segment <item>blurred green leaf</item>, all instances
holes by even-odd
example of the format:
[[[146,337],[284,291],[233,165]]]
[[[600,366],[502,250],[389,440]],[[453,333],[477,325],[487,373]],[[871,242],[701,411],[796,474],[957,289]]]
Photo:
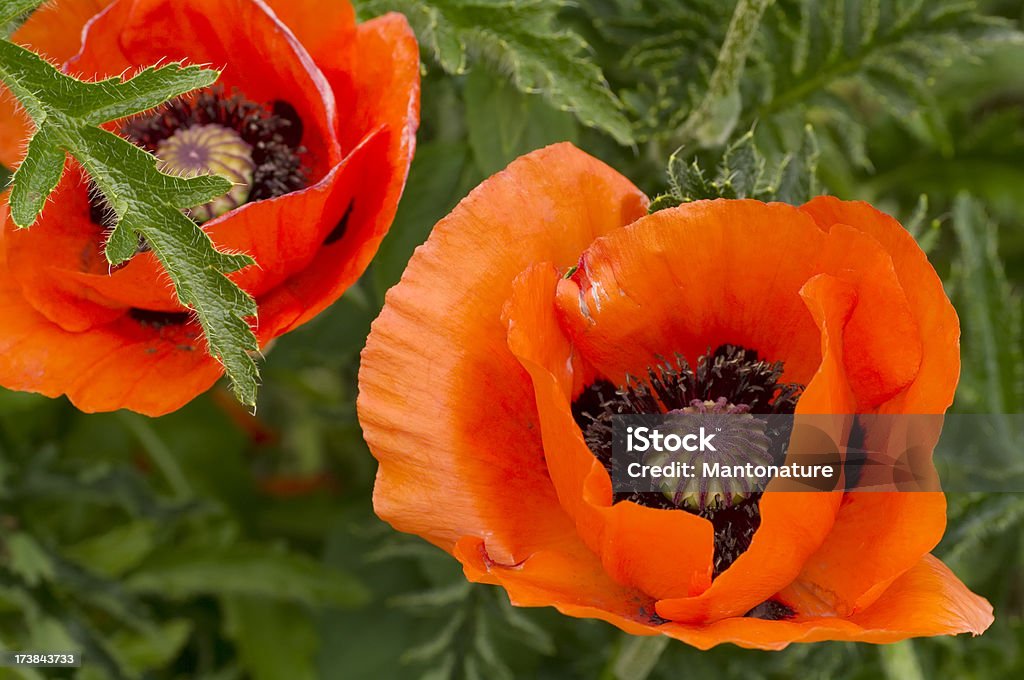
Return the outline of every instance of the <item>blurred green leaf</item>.
[[[785,114],[795,111],[801,123],[817,121],[816,126],[850,157],[866,163],[864,126],[879,109],[890,114],[916,136],[918,142],[949,150],[952,141],[932,94],[935,74],[957,60],[976,60],[989,49],[1005,41],[1021,41],[1022,33],[1010,22],[980,13],[974,3],[957,0],[938,0],[931,2],[905,2],[901,0],[842,0],[813,4],[803,0],[780,0],[766,13],[764,34],[750,71],[752,102],[742,123],[759,122],[759,139],[768,154],[782,153],[795,142],[796,125]]]
[[[185,620],[177,619],[168,621],[151,630],[142,632],[120,631],[111,637],[111,642],[115,653],[129,673],[141,674],[146,671],[162,670],[181,651],[191,632],[191,624]]]
[[[194,545],[152,554],[148,560],[125,579],[126,586],[133,592],[155,594],[172,598],[186,598],[201,595],[252,595],[285,602],[301,603],[310,606],[354,606],[366,601],[366,589],[349,574],[330,568],[304,554],[287,552],[263,543],[238,543],[225,545]]]
[[[318,640],[308,614],[295,605],[251,596],[230,596],[222,599],[225,610],[225,628],[227,635],[237,646],[241,662],[254,680],[277,680],[283,678],[294,680],[311,680],[318,677],[314,661],[318,646]],[[337,674],[343,674],[343,668],[337,668]]]
[[[47,554],[30,535],[23,532],[16,532],[3,538],[3,545],[7,553],[7,567],[22,579],[30,586],[35,586],[54,577],[56,569]]]
[[[887,678],[891,680],[924,680],[924,676],[915,652],[913,640],[907,640],[887,645],[880,645],[878,649],[882,662],[882,667]]]
[[[139,520],[115,527],[106,532],[75,544],[66,550],[66,556],[98,574],[109,577],[119,577],[138,565],[153,548],[155,543],[153,522],[145,520]]]
[[[663,636],[644,637],[640,636],[624,636],[621,643],[621,647],[613,665],[612,672],[617,680],[646,680],[657,664],[669,642],[670,638]]]
[[[1012,289],[1006,277],[998,251],[998,233],[996,225],[983,213],[979,205],[967,195],[959,195],[954,204],[953,228],[960,246],[953,279],[954,294],[963,323],[964,377],[965,396],[973,406],[989,413],[1015,413],[1024,408],[1024,329],[1022,325],[1022,306],[1020,294]]]
[[[375,15],[391,10],[403,11],[413,25],[422,44],[449,74],[461,74],[468,68],[468,55],[478,56],[499,70],[509,73],[519,91],[541,93],[555,108],[572,112],[583,124],[606,131],[622,145],[634,141],[630,124],[621,111],[621,104],[611,91],[600,69],[588,55],[586,42],[575,32],[558,27],[555,20],[563,0],[366,0],[359,4],[366,14]]]
[[[465,87],[466,113],[468,140],[475,160],[483,176],[488,176],[501,170],[518,157],[533,150],[561,141],[576,141],[576,127],[571,116],[556,110],[534,97],[520,93],[502,78],[484,68],[475,68],[467,77]]]

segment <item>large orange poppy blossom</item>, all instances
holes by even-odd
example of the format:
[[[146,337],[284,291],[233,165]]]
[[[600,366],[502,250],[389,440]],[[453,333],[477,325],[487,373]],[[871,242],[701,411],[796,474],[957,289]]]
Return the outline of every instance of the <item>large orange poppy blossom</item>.
[[[912,237],[892,218],[863,203],[820,197],[801,207],[747,200],[701,201],[647,215],[648,199],[624,177],[568,143],[530,153],[479,186],[436,226],[388,297],[362,355],[358,409],[366,440],[380,464],[374,494],[375,511],[399,530],[418,534],[457,557],[470,581],[502,585],[517,606],[554,606],[568,615],[599,618],[637,635],[665,634],[703,649],[726,641],[751,648],[780,649],[795,641],[852,640],[882,643],[918,636],[984,631],[993,620],[991,608],[930,554],[945,530],[945,501],[942,493],[767,492],[735,506],[700,513],[639,497],[615,497],[601,452],[600,405],[644,404],[651,386],[626,376],[649,376],[672,388],[689,387],[702,399],[724,398],[766,413],[943,413],[951,402],[959,373],[959,322],[939,279]],[[687,363],[664,363],[678,353]]]
[[[214,171],[239,184],[228,196],[191,212],[219,247],[252,255],[258,263],[232,276],[259,303],[257,333],[260,346],[308,321],[337,299],[363,272],[392,222],[413,153],[419,110],[419,60],[416,40],[404,17],[394,13],[357,25],[352,7],[343,0],[322,3],[307,0],[59,0],[34,13],[13,37],[77,75],[90,78],[122,74],[153,63],[180,60],[222,68],[217,86],[111,127],[156,154],[171,172]],[[213,384],[224,369],[207,355],[198,324],[176,300],[168,278],[144,243],[130,263],[111,273],[102,252],[109,212],[77,168],[68,171],[34,227],[18,231],[5,214],[0,244],[0,386],[57,396],[64,393],[83,411],[102,411],[125,408],[155,416],[177,409]],[[12,168],[20,161],[30,125],[9,96],[0,97],[0,162]],[[205,160],[198,169],[188,165],[194,151]]]

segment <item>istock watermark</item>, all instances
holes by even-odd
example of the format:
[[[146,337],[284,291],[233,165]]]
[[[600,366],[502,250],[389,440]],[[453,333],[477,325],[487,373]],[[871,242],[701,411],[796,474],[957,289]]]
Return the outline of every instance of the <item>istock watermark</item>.
[[[699,509],[729,505],[753,494],[769,491],[834,492],[1024,491],[1024,465],[1017,461],[1024,446],[1024,414],[857,414],[789,415],[679,411],[660,415],[614,416],[611,468],[613,491],[618,495],[661,494],[677,505]]]

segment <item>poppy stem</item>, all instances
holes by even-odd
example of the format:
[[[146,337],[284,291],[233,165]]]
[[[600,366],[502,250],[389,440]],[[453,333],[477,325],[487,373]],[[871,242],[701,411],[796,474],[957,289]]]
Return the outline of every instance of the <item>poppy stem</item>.
[[[675,140],[679,146],[686,146],[696,142],[700,146],[714,146],[724,144],[731,134],[738,120],[741,107],[739,86],[748,54],[755,38],[764,12],[775,0],[740,0],[735,9],[719,52],[715,67],[709,80],[708,89],[699,105],[692,110],[677,132]]]
[[[652,636],[638,636],[624,635],[617,654],[612,661],[610,671],[605,676],[619,680],[644,680],[651,674],[669,643],[670,638],[664,635]]]
[[[924,675],[911,639],[899,642],[878,647],[880,662],[886,677],[892,680],[924,680]]]
[[[176,498],[183,500],[190,498],[195,494],[177,461],[174,454],[153,429],[142,417],[135,414],[122,411],[117,414],[125,426],[136,438],[151,460],[165,478]]]

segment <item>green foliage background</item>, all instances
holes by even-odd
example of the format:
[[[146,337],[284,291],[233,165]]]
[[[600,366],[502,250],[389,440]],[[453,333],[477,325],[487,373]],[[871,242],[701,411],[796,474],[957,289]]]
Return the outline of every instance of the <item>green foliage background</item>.
[[[408,14],[422,43],[424,61],[422,126],[411,176],[395,224],[366,276],[339,303],[266,353],[258,417],[252,420],[222,385],[175,414],[155,420],[127,413],[82,415],[64,401],[0,391],[0,649],[81,649],[88,661],[74,678],[576,677],[630,680],[677,677],[830,678],[1016,677],[1024,674],[1024,496],[951,494],[949,532],[937,551],[971,587],[996,605],[996,623],[983,637],[921,640],[883,647],[831,642],[766,654],[723,646],[705,654],[663,639],[631,638],[600,622],[568,619],[550,610],[513,610],[500,590],[466,583],[454,561],[418,539],[396,534],[372,515],[370,500],[375,465],[361,439],[354,408],[358,354],[387,289],[397,282],[414,248],[468,190],[521,154],[555,141],[572,140],[668,203],[712,193],[797,197],[809,189],[807,169],[816,157],[820,188],[845,198],[863,198],[901,218],[929,252],[962,316],[964,370],[955,409],[999,413],[1024,411],[1020,289],[1024,273],[1024,3],[1013,0],[800,0],[584,0],[365,0],[357,4],[363,19],[393,8]],[[1019,467],[1024,444],[1010,433],[1001,465]],[[47,677],[43,672],[0,670],[0,677]],[[693,179],[692,164],[704,170],[705,185]]]

